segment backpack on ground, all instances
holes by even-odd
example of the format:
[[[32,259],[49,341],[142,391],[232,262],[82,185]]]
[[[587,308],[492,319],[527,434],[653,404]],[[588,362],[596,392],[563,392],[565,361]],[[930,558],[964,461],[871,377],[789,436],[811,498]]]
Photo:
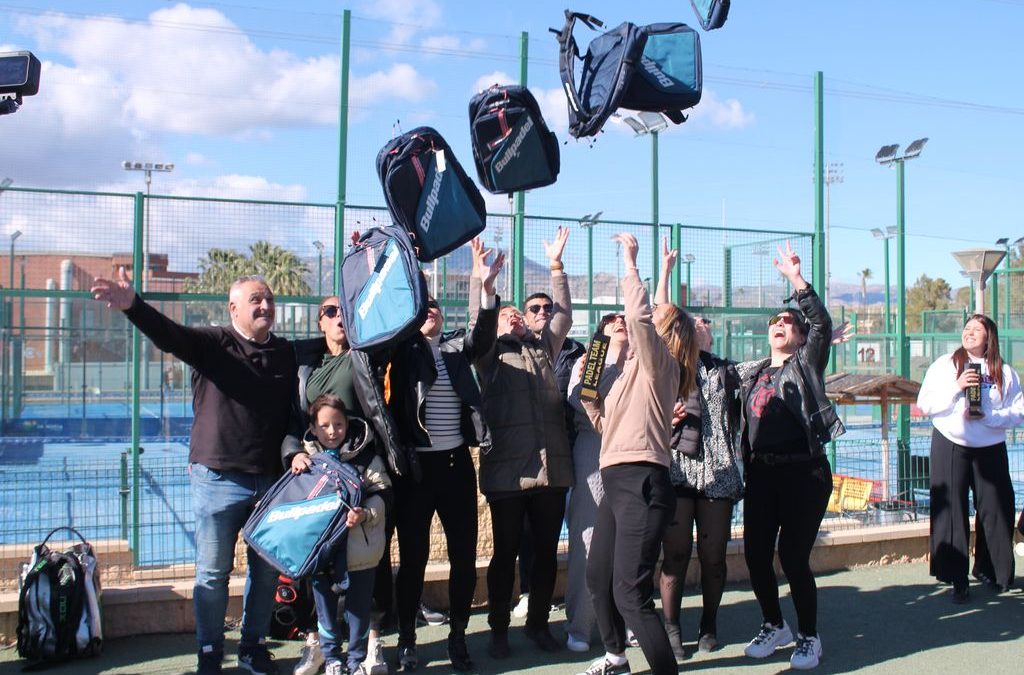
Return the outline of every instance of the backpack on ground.
[[[472,146],[478,177],[485,188],[492,193],[508,193],[550,185],[555,182],[560,169],[560,154],[557,138],[548,128],[535,98],[526,87],[495,85],[473,97],[469,104],[469,112]]]
[[[310,579],[294,579],[280,574],[278,581],[271,617],[269,637],[279,640],[290,640],[301,639],[307,633],[317,629],[316,611]]]
[[[725,24],[730,7],[730,0],[691,0],[692,5],[701,25],[704,30],[711,30],[719,28]]]
[[[684,23],[660,23],[641,26],[626,22],[594,39],[589,45],[585,56],[581,57],[573,32],[577,19],[595,31],[604,24],[594,17],[566,10],[566,22],[561,31],[553,30],[560,44],[560,74],[568,101],[569,133],[576,138],[597,135],[606,121],[618,108],[661,113],[678,125],[686,120],[683,111],[699,104],[702,91],[702,67],[699,35]],[[576,60],[583,62],[577,79]]]
[[[418,265],[411,241],[403,228],[390,226],[366,231],[344,257],[341,267],[341,281],[340,308],[347,338],[352,348],[367,351],[385,348],[402,341],[419,329],[426,317],[428,297],[426,283]]]
[[[73,657],[96,656],[102,652],[101,584],[97,561],[91,546],[77,530],[69,527],[59,527],[50,531],[41,543],[34,547],[30,562],[23,566],[20,579],[19,616],[17,631],[17,649],[20,656],[31,661],[28,668]],[[62,552],[51,549],[47,543],[51,536],[62,530],[68,530],[81,540]]]
[[[260,556],[280,573],[293,579],[305,577],[323,569],[329,564],[337,547],[343,545],[347,536],[347,514],[350,508],[360,505],[363,486],[362,475],[352,466],[321,451],[312,456],[309,470],[298,474],[287,472],[267,491],[243,527],[243,538]]]
[[[485,205],[482,195],[457,160],[444,138],[431,127],[419,127],[392,140],[379,151],[376,162],[387,205],[394,223],[408,231],[419,261],[429,262],[459,247],[484,230],[486,219]]]

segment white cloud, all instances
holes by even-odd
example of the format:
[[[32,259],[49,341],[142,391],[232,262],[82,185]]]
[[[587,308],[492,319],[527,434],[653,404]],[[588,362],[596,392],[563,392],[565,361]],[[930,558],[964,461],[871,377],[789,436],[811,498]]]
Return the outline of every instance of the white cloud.
[[[439,23],[442,13],[439,4],[433,0],[370,0],[362,4],[360,13],[368,17],[391,23],[390,32],[384,40],[403,45],[408,43],[421,29],[430,29]]]
[[[421,46],[430,53],[430,51],[436,51],[441,53],[454,51],[463,52],[482,52],[486,47],[486,41],[481,38],[476,38],[464,41],[460,37],[452,35],[435,35],[424,38],[421,42]]]
[[[474,83],[472,89],[473,94],[483,91],[495,84],[502,85],[511,85],[517,82],[508,74],[501,70],[480,76]]]
[[[688,124],[699,122],[707,123],[714,127],[727,130],[745,128],[755,121],[754,114],[745,110],[741,102],[733,97],[723,101],[718,98],[714,91],[704,89],[701,101],[692,111]]]
[[[185,164],[195,166],[202,166],[208,164],[209,162],[208,158],[203,154],[198,152],[187,152],[185,159]]]

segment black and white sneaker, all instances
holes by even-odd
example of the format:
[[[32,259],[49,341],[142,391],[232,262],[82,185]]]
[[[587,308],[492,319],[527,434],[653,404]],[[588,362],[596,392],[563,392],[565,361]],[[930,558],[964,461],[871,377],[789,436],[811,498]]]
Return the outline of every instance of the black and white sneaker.
[[[631,672],[628,660],[624,660],[622,664],[615,664],[606,656],[604,656],[595,661],[584,671],[577,675],[629,675]]]
[[[757,658],[765,658],[772,655],[777,648],[788,644],[793,641],[793,633],[784,621],[780,627],[765,621],[760,628],[759,632],[746,647],[744,652],[748,657]]]
[[[430,608],[421,603],[419,606],[417,614],[417,621],[418,625],[424,625],[437,626],[442,625],[448,622],[448,617],[444,612]]]

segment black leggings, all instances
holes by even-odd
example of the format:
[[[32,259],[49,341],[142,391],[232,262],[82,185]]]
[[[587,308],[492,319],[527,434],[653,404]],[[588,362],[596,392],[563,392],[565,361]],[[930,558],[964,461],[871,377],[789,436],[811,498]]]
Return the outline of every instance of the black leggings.
[[[415,641],[416,616],[422,592],[430,545],[430,531],[434,513],[438,514],[445,535],[450,566],[449,585],[449,607],[452,630],[466,630],[476,583],[477,507],[476,474],[467,446],[462,446],[454,450],[419,452],[419,460],[422,471],[422,479],[419,483],[410,479],[395,480],[396,516],[400,563],[395,585],[400,641],[410,643]]]
[[[697,549],[700,566],[700,577],[703,600],[699,635],[716,634],[717,613],[723,594],[727,575],[726,554],[731,532],[733,501],[726,499],[709,499],[704,497],[684,496],[677,493],[675,517],[665,532],[663,543],[663,556],[660,581],[660,594],[666,624],[678,624],[683,592],[694,541],[694,523],[696,522],[698,544]]]
[[[977,512],[976,521],[975,572],[985,574],[1001,586],[1010,586],[1014,578],[1014,558],[1012,550],[1014,507],[1014,493],[1009,473],[1007,452],[1005,443],[985,447],[973,448],[955,445],[935,429],[932,440],[930,468],[930,494],[931,574],[940,580],[958,585],[966,585],[968,581],[968,551],[970,530],[968,515],[968,491],[973,490]]]
[[[780,626],[783,620],[779,599],[778,582],[773,565],[777,538],[779,558],[790,588],[797,615],[799,632],[806,636],[816,636],[817,594],[815,580],[809,564],[809,559],[832,489],[831,471],[825,456],[808,461],[776,465],[766,465],[755,461],[748,464],[744,510],[744,539],[745,557],[753,590],[761,608],[764,621]]]
[[[663,624],[654,608],[654,572],[658,559],[664,533],[675,512],[675,497],[666,467],[652,464],[619,464],[602,469],[601,474],[605,495],[599,506],[587,566],[587,583],[592,596],[596,619],[604,647],[608,653],[623,654],[626,647],[626,624],[632,629],[654,675],[677,674],[678,668]]]
[[[488,601],[489,608],[488,623],[493,630],[506,631],[510,625],[511,597],[514,583],[516,559],[524,533],[524,522],[529,521],[534,554],[530,572],[527,625],[538,630],[547,628],[557,574],[557,550],[565,509],[566,489],[536,489],[492,500],[489,504],[492,522],[493,552],[487,573]]]

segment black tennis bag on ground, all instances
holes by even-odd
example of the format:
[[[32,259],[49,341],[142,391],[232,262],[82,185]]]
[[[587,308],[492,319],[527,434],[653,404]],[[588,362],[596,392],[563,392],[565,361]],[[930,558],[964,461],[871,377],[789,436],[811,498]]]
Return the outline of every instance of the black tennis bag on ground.
[[[431,127],[419,127],[390,141],[377,154],[377,168],[393,223],[408,231],[419,261],[428,262],[444,255],[469,241],[484,229],[486,220],[485,202],[478,189],[458,162],[444,138]]]
[[[294,640],[303,638],[305,634],[317,629],[315,603],[312,593],[310,578],[295,580],[280,574],[278,581],[272,613],[269,633],[271,638],[281,640]]]
[[[368,229],[345,255],[341,267],[341,282],[340,307],[347,338],[352,348],[371,352],[396,344],[416,332],[426,318],[428,296],[425,280],[419,268],[412,244],[405,230],[399,226]]]
[[[23,566],[20,582],[17,648],[19,655],[30,661],[26,670],[45,664],[73,657],[96,656],[102,652],[102,630],[101,585],[97,562],[91,546],[77,530],[69,527],[58,527],[51,531],[39,545],[35,546],[29,563]],[[46,542],[59,530],[68,530],[82,541],[61,552],[51,549]]]
[[[325,568],[330,561],[337,547],[343,545],[347,536],[347,512],[361,503],[363,483],[360,472],[348,463],[341,462],[323,451],[312,455],[309,470],[298,474],[287,472],[267,491],[243,527],[243,538],[258,554],[279,572],[293,579],[305,577]]]
[[[485,188],[492,193],[508,193],[550,185],[555,182],[560,169],[560,154],[557,138],[548,128],[535,98],[527,88],[516,85],[505,86],[495,85],[473,97],[469,104],[469,112],[472,146],[478,177]]]
[[[677,125],[686,119],[682,111],[699,104],[702,91],[702,67],[699,35],[684,23],[662,23],[639,26],[626,22],[594,39],[589,45],[585,56],[581,57],[572,31],[577,19],[595,31],[604,24],[594,17],[566,10],[566,23],[561,31],[552,29],[560,44],[560,74],[568,101],[569,133],[576,138],[597,135],[606,121],[618,108],[661,113]],[[576,60],[583,62],[577,82]]]
[[[703,29],[706,30],[711,30],[719,28],[726,22],[730,6],[730,0],[691,0],[691,3]]]

